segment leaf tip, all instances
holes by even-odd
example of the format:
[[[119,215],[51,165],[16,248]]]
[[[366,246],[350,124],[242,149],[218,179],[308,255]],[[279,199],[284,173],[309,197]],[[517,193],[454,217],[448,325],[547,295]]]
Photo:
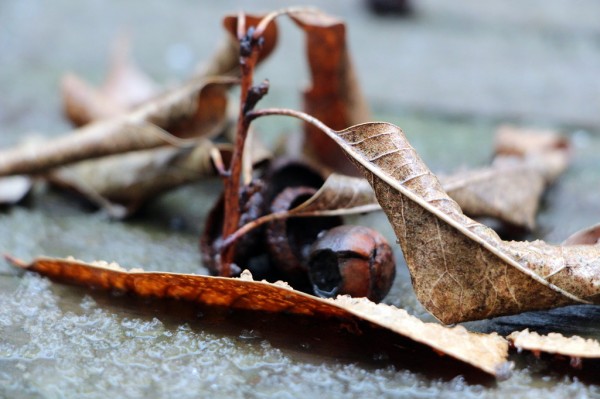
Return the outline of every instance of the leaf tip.
[[[9,254],[3,254],[4,259],[10,263],[14,266],[22,269],[26,269],[28,268],[28,264],[22,260],[15,257]]]

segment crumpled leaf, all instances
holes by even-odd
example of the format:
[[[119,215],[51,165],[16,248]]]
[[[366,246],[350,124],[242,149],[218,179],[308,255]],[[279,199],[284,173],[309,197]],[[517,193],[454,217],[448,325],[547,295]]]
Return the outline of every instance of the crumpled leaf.
[[[0,151],[0,176],[15,174],[29,174],[42,173],[53,168],[82,160],[131,151],[152,148],[174,142],[179,143],[179,139],[207,137],[221,131],[226,121],[227,96],[226,90],[234,81],[230,78],[215,78],[193,81],[179,88],[169,91],[126,114],[92,123],[50,141],[28,145]]]
[[[32,179],[27,176],[18,175],[14,176],[4,177],[0,178],[0,205],[10,205],[15,204],[22,200],[30,191],[32,187]]]
[[[325,216],[344,215],[374,211],[381,209],[376,200],[373,192],[368,182],[364,179],[334,173],[330,175],[316,193],[308,199],[295,207],[289,211],[289,216]]]
[[[501,125],[498,129],[494,138],[496,154],[509,155],[514,155],[522,157],[537,153],[545,153],[552,152],[556,150],[564,152],[570,151],[570,144],[568,139],[562,136],[555,131],[549,130],[519,128],[509,125]]]
[[[568,166],[569,150],[569,141],[554,132],[501,127],[498,132],[496,156],[491,166],[439,177],[443,187],[450,197],[459,204],[464,213],[472,217],[490,217],[515,226],[531,229],[535,226],[535,219],[544,190]],[[364,179],[341,175],[334,173],[311,199],[284,214],[264,217],[270,219],[278,219],[295,216],[320,216],[343,215],[381,210],[374,193],[370,185]],[[502,145],[507,139],[511,142]]]
[[[202,140],[195,146],[186,148],[166,147],[120,154],[77,163],[73,165],[52,170],[46,177],[53,184],[79,192],[95,204],[105,209],[112,218],[124,218],[134,213],[149,199],[170,189],[215,175],[211,153],[219,150],[208,140]]]
[[[507,338],[512,345],[520,351],[525,350],[530,351],[539,356],[540,353],[545,353],[564,356],[571,358],[571,364],[576,367],[581,367],[581,359],[600,359],[600,342],[593,339],[586,339],[578,336],[566,337],[559,333],[550,333],[547,335],[540,335],[535,332],[531,332],[527,329],[521,331],[516,331],[510,334]]]
[[[349,53],[346,38],[346,26],[343,21],[317,10],[312,9],[304,11],[293,12],[289,14],[291,18],[306,34],[306,47],[312,83],[304,92],[304,111],[334,129],[342,129],[350,125],[368,121],[370,117],[370,111],[360,88]],[[343,155],[342,151],[327,137],[322,134],[314,127],[307,124],[305,128],[305,144],[308,150],[320,163],[340,173],[357,175],[356,169]]]
[[[92,264],[66,259],[38,258],[28,265],[14,258],[7,258],[16,266],[42,274],[51,278],[91,287],[132,293],[144,297],[171,298],[191,301],[207,305],[266,312],[279,312],[324,318],[334,318],[344,321],[366,320],[378,327],[387,329],[418,343],[429,347],[437,353],[444,354],[493,376],[505,378],[511,367],[506,363],[508,347],[507,341],[496,334],[483,334],[471,333],[461,326],[449,328],[433,323],[425,323],[402,310],[388,305],[373,303],[364,298],[339,297],[335,300],[319,298],[294,290],[283,282],[273,283],[254,281],[248,271],[244,272],[241,278],[231,278],[158,272],[145,272],[139,268],[128,271],[113,263],[99,262]]]
[[[323,128],[355,162],[373,187],[379,202],[395,230],[410,271],[415,292],[422,304],[436,317],[446,324],[567,305],[600,301],[600,246],[590,245],[561,246],[548,244],[542,241],[526,242],[505,242],[491,229],[465,216],[457,203],[446,194],[436,176],[430,171],[410,145],[399,127],[387,123],[366,123],[337,132]]]
[[[542,196],[546,188],[568,167],[570,147],[569,141],[555,132],[501,126],[495,136],[496,148],[496,156],[490,167],[456,173],[452,175],[439,177],[447,194],[459,204],[464,213],[472,217],[492,217],[509,224],[531,230],[535,227],[535,219]]]
[[[130,57],[129,41],[123,37],[117,42],[113,51],[109,72],[102,86],[95,88],[77,76],[71,73],[66,74],[63,78],[61,84],[64,111],[68,118],[77,126],[81,126],[93,121],[119,115],[148,100],[157,93],[158,87],[146,74],[139,69]]]
[[[214,144],[208,140],[200,140],[196,145],[183,147],[164,147],[121,154],[81,162],[52,170],[45,177],[52,184],[78,192],[96,205],[104,209],[111,217],[119,219],[130,216],[149,200],[166,191],[210,177],[216,176],[217,172],[214,167],[215,155],[220,159],[230,158],[232,149],[230,144]],[[259,163],[270,157],[270,153],[262,147],[253,146],[251,156],[253,163]]]

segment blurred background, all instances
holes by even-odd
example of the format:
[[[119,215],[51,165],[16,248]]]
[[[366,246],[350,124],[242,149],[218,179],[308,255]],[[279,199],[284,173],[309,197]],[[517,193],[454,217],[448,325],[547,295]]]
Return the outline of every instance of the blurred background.
[[[597,129],[600,125],[600,26],[597,22],[600,4],[593,0],[573,2],[566,0],[489,1],[484,4],[474,0],[422,0],[409,2],[412,13],[402,16],[393,13],[384,15],[373,13],[370,4],[384,1],[310,1],[309,3],[347,20],[350,46],[363,88],[376,114],[404,115],[417,113],[450,118],[474,118],[564,126],[571,128]],[[40,0],[0,1],[0,127],[4,144],[10,132],[33,130],[61,130],[57,82],[68,69],[95,82],[100,82],[106,69],[111,45],[122,31],[131,34],[134,57],[142,68],[160,82],[173,83],[185,79],[197,65],[210,56],[224,38],[220,17],[236,10],[265,11],[308,2],[256,1],[199,1],[181,0],[166,2],[154,0],[140,2],[98,1],[77,2],[58,0],[51,3]],[[273,84],[269,102],[294,107],[298,105],[298,91],[305,84],[306,66],[302,51],[303,39],[297,29],[282,19],[283,32],[278,50],[257,74],[257,78],[268,77]]]
[[[303,1],[193,1],[189,0],[128,2],[95,0],[87,2],[24,0],[0,2],[0,146],[12,145],[31,132],[54,136],[72,129],[62,116],[59,88],[61,78],[68,70],[95,84],[101,83],[107,71],[111,47],[120,35],[130,35],[133,57],[142,69],[162,85],[174,85],[186,79],[214,53],[226,36],[220,22],[224,14],[239,11],[264,12],[292,5],[314,5],[348,22],[348,42],[360,82],[373,111],[373,119],[392,122],[403,128],[411,142],[434,171],[447,171],[489,163],[494,131],[502,123],[558,129],[570,135],[575,145],[575,162],[561,181],[562,188],[550,193],[550,200],[569,217],[558,220],[541,213],[539,236],[557,241],[599,219],[600,194],[580,189],[597,186],[600,121],[600,32],[600,2],[557,0],[489,1],[484,4],[474,0],[440,1],[353,0]],[[285,18],[279,20],[281,33],[276,51],[257,71],[256,80],[270,79],[271,91],[260,105],[299,108],[302,89],[308,84],[303,34]],[[296,121],[277,118],[256,122],[265,140],[300,129]],[[573,202],[573,192],[582,191]]]

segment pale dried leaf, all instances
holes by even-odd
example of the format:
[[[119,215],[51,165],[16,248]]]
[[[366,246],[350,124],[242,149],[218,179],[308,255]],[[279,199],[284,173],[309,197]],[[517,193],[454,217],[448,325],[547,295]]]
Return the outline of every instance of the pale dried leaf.
[[[547,130],[527,128],[520,128],[508,125],[503,125],[498,128],[495,137],[495,154],[524,156],[536,153],[543,153],[552,152],[556,150],[566,152],[570,151],[570,144],[568,140],[557,132],[552,130]]]
[[[563,241],[562,245],[600,245],[600,224],[596,224],[596,225],[583,229],[573,234]]]
[[[196,145],[181,148],[175,147],[164,147],[121,154],[80,162],[73,165],[55,169],[45,176],[52,184],[78,192],[98,206],[105,209],[112,218],[124,218],[132,215],[149,200],[169,190],[217,175],[213,162],[216,150],[221,158],[230,158],[231,145],[227,144],[214,145],[210,140],[200,140]],[[271,156],[263,147],[255,146],[251,155],[252,163],[260,163]]]
[[[202,140],[197,146],[185,148],[167,147],[133,152],[105,157],[95,160],[83,161],[73,165],[52,170],[46,177],[53,184],[79,192],[97,205],[105,209],[112,217],[121,218],[129,216],[134,213],[148,200],[170,189],[194,182],[206,177],[214,176],[215,172],[211,159],[211,150],[215,147],[209,140]]]
[[[558,333],[550,333],[547,335],[540,335],[535,332],[531,332],[527,329],[519,332],[516,331],[510,334],[507,338],[511,343],[515,347],[520,351],[525,350],[540,354],[540,352],[577,358],[591,358],[595,359],[600,358],[600,342],[593,339],[586,339],[578,336],[566,337]]]
[[[92,123],[50,141],[0,151],[0,176],[15,174],[27,174],[42,173],[53,168],[83,160],[119,153],[156,147],[167,144],[173,140],[211,136],[221,131],[226,121],[227,96],[226,89],[234,82],[229,78],[214,78],[206,81],[195,81],[165,93],[159,97],[126,114]]]
[[[458,173],[448,176],[440,176],[443,187],[451,198],[459,204],[464,213],[472,217],[491,217],[515,226],[531,229],[535,228],[535,219],[539,206],[540,200],[546,186],[545,178],[528,163],[521,160],[511,164],[504,163],[485,168]]]
[[[368,212],[380,210],[381,208],[377,202],[373,191],[368,182],[364,179],[334,173],[330,175],[315,194],[305,201],[289,211],[289,216],[323,216],[344,215]]]
[[[600,300],[600,246],[556,246],[541,241],[529,242],[506,242],[501,240],[493,230],[466,217],[456,202],[447,195],[436,176],[430,171],[407,141],[401,129],[388,123],[366,123],[338,132],[326,130],[359,166],[374,189],[379,202],[395,230],[411,273],[414,288],[418,298],[431,313],[445,323],[451,323],[517,313],[529,310],[550,308],[576,303],[588,303]]]
[[[115,45],[111,59],[110,69],[105,81],[101,87],[95,88],[73,74],[66,74],[63,78],[61,85],[64,112],[75,125],[80,126],[95,120],[102,119],[119,115],[152,98],[158,91],[157,85],[143,72],[139,69],[130,56],[128,39],[122,37]]]
[[[472,333],[460,326],[451,328],[432,323],[425,323],[402,310],[388,305],[375,304],[365,299],[343,297],[333,300],[321,299],[292,289],[287,284],[253,281],[249,272],[242,273],[243,279],[158,272],[126,271],[117,265],[102,263],[92,264],[66,259],[39,258],[28,265],[18,260],[9,258],[15,265],[47,276],[51,278],[102,289],[133,293],[140,296],[182,299],[207,305],[268,312],[281,312],[323,318],[334,318],[351,322],[358,319],[368,321],[379,327],[390,330],[415,342],[429,347],[437,353],[446,355],[496,377],[506,377],[508,344],[504,339],[495,334],[488,335]]]

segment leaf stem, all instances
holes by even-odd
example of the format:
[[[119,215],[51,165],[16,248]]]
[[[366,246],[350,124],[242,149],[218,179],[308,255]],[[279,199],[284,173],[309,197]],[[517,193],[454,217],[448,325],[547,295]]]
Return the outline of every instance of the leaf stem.
[[[266,116],[274,115],[287,116],[294,117],[312,125],[326,133],[334,133],[335,131],[326,125],[318,119],[310,115],[303,112],[291,109],[281,108],[267,108],[263,109],[250,111],[246,114],[246,118],[249,123],[255,119]]]

